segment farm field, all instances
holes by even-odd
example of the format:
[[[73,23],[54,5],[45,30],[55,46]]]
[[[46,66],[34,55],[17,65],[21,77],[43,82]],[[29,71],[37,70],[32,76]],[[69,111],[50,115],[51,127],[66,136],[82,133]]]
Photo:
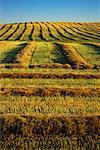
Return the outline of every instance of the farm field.
[[[33,149],[37,150],[41,149],[46,150],[73,150],[71,149],[80,150],[99,150],[99,146],[100,106],[100,30],[100,23],[85,23],[63,22],[27,22],[25,23],[5,24],[0,26],[0,125],[0,149],[4,150],[15,149],[23,150],[26,149]]]

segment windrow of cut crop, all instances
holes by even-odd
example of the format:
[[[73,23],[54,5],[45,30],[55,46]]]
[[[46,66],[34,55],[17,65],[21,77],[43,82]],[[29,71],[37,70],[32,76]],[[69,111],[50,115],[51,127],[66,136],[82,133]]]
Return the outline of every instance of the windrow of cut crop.
[[[5,25],[5,26],[0,32],[0,40],[2,40],[2,36],[8,32],[12,27],[12,25]]]
[[[48,40],[52,39],[49,34],[48,28],[44,23],[40,22],[39,23],[41,27],[42,36],[45,40],[46,41],[50,41]]]
[[[89,87],[78,87],[80,88],[70,87],[64,88],[60,87],[56,88],[58,87],[45,87],[47,86],[43,87],[36,86],[26,87],[16,87],[10,86],[8,87],[1,87],[0,90],[0,95],[5,95],[5,94],[9,95],[7,94],[13,95],[28,96],[34,95],[35,96],[93,96],[91,95],[96,96],[100,96],[100,88],[98,87],[94,88],[96,87],[93,88]]]
[[[72,67],[74,69],[79,69],[77,68],[82,69],[86,69],[89,68],[87,69],[91,68],[89,69],[93,68],[93,66],[88,64],[84,59],[76,50],[73,46],[70,46],[66,44],[60,44],[63,54],[65,55],[67,60],[68,60],[68,62]]]
[[[56,149],[69,150],[73,148],[73,149],[77,149],[81,150],[83,146],[90,150],[91,149],[99,150],[99,128],[100,124],[99,119],[100,121],[100,117],[99,115],[85,116],[87,115],[81,116],[82,115],[78,116],[79,115],[73,116],[65,116],[57,115],[59,116],[53,115],[21,115],[7,114],[3,114],[5,115],[0,115],[0,122],[1,126],[0,131],[0,148],[3,149],[7,149],[5,148],[12,149],[16,149],[14,148],[21,149],[52,149],[52,150]]]
[[[34,26],[33,22],[31,22],[32,28],[31,27],[31,32],[28,37],[29,40],[32,41],[33,41],[33,36],[32,38],[34,31]]]
[[[68,64],[58,64],[54,63],[56,64],[30,64],[29,67],[30,69],[39,68],[50,68],[55,69],[53,68],[58,68],[71,69],[71,66]],[[19,64],[15,63],[13,64],[8,65],[10,64],[5,65],[7,64],[0,64],[0,68],[10,68],[8,69],[13,68],[23,68],[25,67],[20,65],[19,67]]]
[[[42,39],[40,40],[47,41],[46,36],[45,38],[44,32],[42,26],[40,22],[38,22],[38,24],[40,28],[40,33],[39,37]]]
[[[95,30],[95,28],[97,26],[97,24],[95,25],[94,30],[91,29],[92,25],[91,26],[87,26],[86,23],[75,23],[74,21],[73,23],[67,23],[67,26],[69,24],[70,27],[72,27],[72,28],[74,27],[80,30],[80,31],[83,30],[83,32],[88,32],[89,34],[98,34],[98,30]],[[92,31],[91,30],[92,30]]]
[[[84,32],[79,29],[75,27],[72,27],[73,30],[79,34],[88,38],[89,39],[95,39],[100,40],[100,37],[95,36],[91,34]]]
[[[48,22],[48,24],[50,24],[54,29],[57,33],[58,35],[61,39],[61,41],[66,41],[66,37],[64,33],[62,32],[64,32],[62,28],[61,31],[56,24],[52,22]]]
[[[19,26],[19,24],[12,25],[12,28],[7,32],[5,32],[7,33],[3,35],[5,36],[2,36],[2,40],[9,40],[10,38],[10,36],[11,38],[13,34],[18,30]]]
[[[79,35],[81,34],[77,34],[70,26],[71,25],[69,25],[64,22],[59,24],[67,31],[65,32],[67,32],[74,38],[75,38],[76,41],[86,40],[88,39]]]
[[[58,40],[62,41],[61,37],[57,31],[52,25],[47,22],[45,24],[47,25],[50,33],[56,40]]]
[[[4,24],[0,24],[0,31],[4,28],[5,28],[6,25]]]
[[[17,37],[16,40],[21,40],[21,38],[25,32],[27,27],[27,23],[23,24],[23,30],[21,30],[21,31]]]
[[[94,30],[90,31],[92,30],[90,28],[86,28],[86,26],[84,24],[80,25],[80,23],[75,23],[77,24],[73,23],[72,27],[78,28],[76,29],[79,30],[79,31],[90,35],[96,37],[100,37],[100,33],[99,35],[98,32],[94,32]]]
[[[43,25],[45,25],[49,33],[51,40],[59,40],[59,38],[55,36],[51,29],[48,25],[47,22],[42,22]]]
[[[63,34],[65,34],[67,39],[74,41],[76,41],[76,39],[74,35],[70,32],[68,30],[67,31],[65,26],[62,26],[64,25],[58,22],[54,23],[58,26],[59,30],[63,30],[61,31],[66,33]]]
[[[28,67],[31,60],[32,55],[34,52],[36,48],[36,42],[30,42],[28,43],[27,43],[25,48],[19,53],[17,54],[15,62],[16,63],[20,64],[18,65],[21,66],[19,65],[26,67],[24,66]]]
[[[83,74],[69,73],[63,74],[49,73],[50,74],[46,73],[26,73],[20,72],[22,73],[0,73],[0,79],[3,78],[14,78],[12,79],[17,78],[29,78],[29,79],[33,78],[37,78],[50,79],[57,79],[55,78],[62,79],[67,79],[68,78],[77,79],[75,78],[80,79],[100,79],[100,74]]]
[[[50,23],[52,22],[49,23],[53,25],[52,26],[56,29],[59,34],[63,39],[63,40],[67,41],[68,40],[73,41],[75,39],[73,39],[69,37],[68,38],[68,34],[67,36],[65,30],[62,29],[58,24],[54,23]]]
[[[20,37],[23,32],[25,28],[25,24],[23,23],[19,23],[18,25],[18,29],[15,31],[11,37],[9,37],[9,40],[20,40]]]
[[[30,37],[30,36],[32,33],[33,28],[34,28],[32,24],[30,23],[26,23],[25,26],[26,26],[24,31],[23,32],[22,37],[21,35],[20,40],[24,40],[27,41],[32,40]]]
[[[91,38],[87,36],[80,32],[77,32],[79,31],[74,29],[76,28],[71,27],[71,23],[64,23],[64,24],[67,28],[73,32],[73,34],[74,34],[80,38],[84,40],[91,40]]]
[[[38,23],[39,22],[35,22],[33,23],[34,27],[34,31],[31,38],[34,40],[32,41],[41,41],[41,36],[40,29],[41,31],[40,26]]]
[[[85,23],[85,26],[93,31],[95,31],[95,32],[100,34],[100,32],[98,28],[96,28],[97,24],[94,26],[88,23]]]

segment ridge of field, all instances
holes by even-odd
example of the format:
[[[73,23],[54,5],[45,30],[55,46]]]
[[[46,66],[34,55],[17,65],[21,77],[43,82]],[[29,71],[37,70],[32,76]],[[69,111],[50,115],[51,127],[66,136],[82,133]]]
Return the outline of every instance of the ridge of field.
[[[55,41],[72,42],[80,42],[85,41],[85,42],[89,41],[94,42],[99,42],[100,38],[100,31],[99,33],[100,28],[100,26],[99,28],[100,23],[79,23],[61,22],[27,22],[23,23],[7,24],[4,25],[0,24],[0,40],[11,40],[32,41],[50,41],[57,42]]]
[[[21,150],[26,149],[33,149],[37,150],[41,149],[46,150],[69,150],[73,149],[78,150],[86,149],[91,150],[99,150],[99,138],[100,116],[100,51],[100,23],[94,23],[48,22],[26,22],[24,23],[20,23],[0,25],[0,97],[0,149],[4,150],[15,149]]]

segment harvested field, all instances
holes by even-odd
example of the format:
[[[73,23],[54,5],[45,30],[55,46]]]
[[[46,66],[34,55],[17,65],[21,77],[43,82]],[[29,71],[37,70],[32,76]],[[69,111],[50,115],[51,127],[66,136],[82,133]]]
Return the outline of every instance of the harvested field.
[[[0,25],[0,97],[0,150],[8,150],[12,149],[17,150],[32,149],[37,150],[41,149],[46,150],[86,150],[99,150],[99,146],[100,106],[100,34],[99,30],[100,26],[99,23],[87,23],[65,22],[27,22],[21,23]]]
[[[22,115],[22,116],[6,114],[7,115],[1,115],[0,117],[0,121],[2,125],[1,136],[2,140],[0,143],[2,149],[5,142],[8,148],[12,146],[14,149],[13,142],[17,148],[26,148],[27,144],[26,144],[28,141],[28,149],[31,145],[32,149],[36,148],[38,149],[39,147],[43,149],[47,148],[49,149],[53,149],[57,147],[59,148],[59,149],[63,147],[63,149],[70,149],[71,147],[75,148],[79,144],[78,148],[80,148],[85,145],[88,140],[89,149],[93,148],[96,149],[100,146],[98,145],[99,121],[99,116],[68,116],[70,117],[62,116],[44,116]],[[19,135],[21,135],[21,140],[18,139]],[[76,138],[74,139],[73,135],[76,135]],[[11,141],[11,145],[9,145],[9,141]],[[91,141],[95,141],[94,145]],[[27,141],[24,139],[28,137]],[[16,129],[16,130],[13,129],[17,128]],[[92,131],[95,130],[95,132]]]
[[[43,40],[44,41],[60,41],[71,42],[80,41],[78,42],[85,41],[95,41],[99,42],[100,38],[99,29],[98,27],[97,29],[98,23],[95,23],[94,25],[91,23],[77,23],[59,22],[44,22],[46,23],[40,22],[29,22],[27,23],[11,24],[3,25],[5,26],[0,25],[1,29],[0,30],[0,40],[23,40],[27,41],[32,40],[39,41]],[[17,25],[17,29],[16,27]]]

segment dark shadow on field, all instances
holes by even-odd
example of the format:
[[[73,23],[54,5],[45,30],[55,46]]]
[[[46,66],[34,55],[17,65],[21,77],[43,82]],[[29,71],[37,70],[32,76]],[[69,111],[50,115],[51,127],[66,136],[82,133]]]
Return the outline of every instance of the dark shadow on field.
[[[100,55],[100,46],[95,44],[89,43],[84,43],[83,45],[90,47],[92,47],[94,52],[96,55]]]
[[[26,43],[18,45],[18,47],[14,49],[13,48],[10,52],[6,53],[6,57],[1,61],[1,64],[9,63],[13,63],[16,58],[16,56],[26,45]]]
[[[68,64],[68,62],[65,55],[63,53],[62,49],[59,44],[55,43],[57,44],[53,44],[55,45],[55,49],[52,54],[55,55],[56,58],[52,60],[54,63],[67,64]]]

